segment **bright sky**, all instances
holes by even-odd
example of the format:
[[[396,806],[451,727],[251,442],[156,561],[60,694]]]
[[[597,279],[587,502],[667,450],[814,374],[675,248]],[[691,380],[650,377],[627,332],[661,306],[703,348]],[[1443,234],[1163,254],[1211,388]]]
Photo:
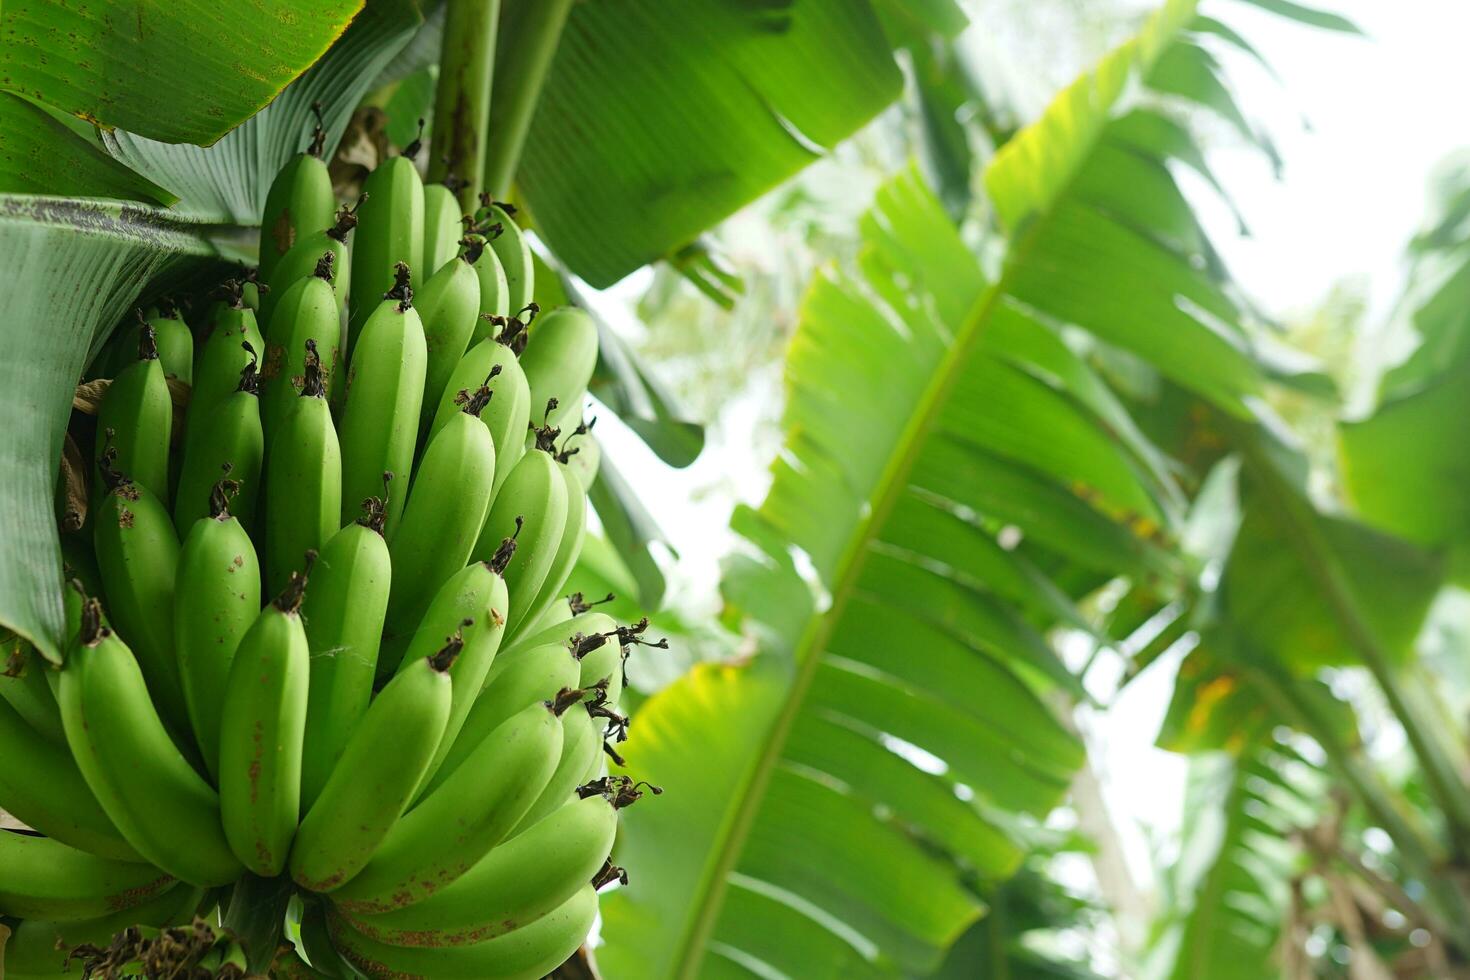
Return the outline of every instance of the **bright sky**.
[[[1300,27],[1242,3],[1207,0],[1203,7],[1246,35],[1280,76],[1279,82],[1247,57],[1221,51],[1246,116],[1262,124],[1285,162],[1279,181],[1258,150],[1223,139],[1210,161],[1250,226],[1252,237],[1240,237],[1231,214],[1207,193],[1198,198],[1203,220],[1238,280],[1266,311],[1279,316],[1311,311],[1341,279],[1366,279],[1373,314],[1382,319],[1402,284],[1402,249],[1424,217],[1429,176],[1441,159],[1470,141],[1465,112],[1466,93],[1470,93],[1470,60],[1462,51],[1470,30],[1470,4],[1448,0],[1313,0],[1352,17],[1370,36],[1364,39]],[[1151,747],[1167,702],[1177,658],[1167,658],[1131,685],[1108,713],[1085,719],[1093,756],[1135,877],[1146,890],[1153,881],[1151,851],[1161,844],[1165,855],[1180,823],[1184,767],[1182,759]],[[614,453],[685,558],[682,568],[696,594],[714,586],[717,558],[731,546],[725,527],[732,499],[697,495],[715,473],[739,470],[749,475],[736,492],[754,503],[760,497],[766,460],[752,459],[747,437],[768,406],[756,404],[747,392],[727,417],[724,430],[696,466],[680,473],[659,465],[642,446],[611,433]],[[632,323],[632,305],[648,283],[636,275],[603,295],[612,318]],[[1025,52],[1005,51],[1006,57],[1024,59]]]

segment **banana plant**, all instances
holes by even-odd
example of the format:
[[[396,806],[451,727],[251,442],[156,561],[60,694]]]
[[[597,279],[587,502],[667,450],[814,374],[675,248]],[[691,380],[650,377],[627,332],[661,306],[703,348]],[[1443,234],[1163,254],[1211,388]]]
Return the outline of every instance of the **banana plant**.
[[[307,143],[319,110],[329,156],[364,98],[383,99],[446,56],[478,65],[479,110],[487,104],[505,138],[475,141],[486,178],[527,205],[558,262],[590,282],[605,283],[683,247],[705,228],[817,158],[898,97],[902,81],[879,10],[891,1],[807,0],[779,9],[721,3],[641,2],[630,19],[596,5],[507,0],[496,25],[480,17],[479,49],[458,53],[444,42],[445,0],[334,0],[305,14],[290,4],[266,2],[236,21],[138,3],[104,4],[72,23],[61,8],[29,3],[5,4],[0,20],[8,38],[0,97],[0,255],[14,272],[3,335],[12,408],[0,437],[0,622],[55,660],[62,646],[60,560],[51,503],[71,390],[127,308],[189,275],[255,261],[252,244],[272,176]],[[626,493],[598,485],[612,525],[636,537]],[[670,440],[686,458],[692,441],[686,423]],[[585,207],[586,195],[626,210],[621,216]],[[956,24],[952,0],[932,5]],[[598,139],[587,140],[587,125],[610,127]],[[676,198],[653,192],[656,187],[684,188]]]
[[[751,545],[729,562],[724,585],[727,611],[758,651],[742,661],[701,665],[641,707],[625,754],[632,772],[686,791],[629,818],[619,850],[642,884],[609,897],[601,962],[610,977],[895,976],[933,972],[949,946],[985,909],[961,880],[1003,881],[1018,861],[1009,822],[1043,817],[1063,797],[1083,754],[1063,715],[1080,690],[1044,636],[1054,626],[1094,628],[1079,606],[1106,582],[1123,580],[1157,607],[1187,587],[1191,574],[1178,542],[1187,500],[1172,466],[1085,355],[1103,347],[1128,352],[1162,378],[1253,432],[1257,399],[1271,380],[1303,380],[1256,342],[1246,314],[1169,169],[1173,163],[1208,171],[1192,134],[1161,95],[1203,104],[1250,130],[1200,37],[1219,31],[1186,0],[1172,0],[1000,149],[984,174],[988,201],[1003,235],[988,274],[917,173],[901,174],[878,192],[854,270],[826,269],[807,292],[786,362],[785,444],[761,507],[739,509],[732,524]]]

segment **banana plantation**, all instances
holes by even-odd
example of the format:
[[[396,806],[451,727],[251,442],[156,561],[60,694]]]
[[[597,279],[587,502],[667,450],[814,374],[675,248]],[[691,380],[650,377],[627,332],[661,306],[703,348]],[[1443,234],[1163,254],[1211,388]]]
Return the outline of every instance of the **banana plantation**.
[[[1451,980],[1470,977],[1470,454],[1470,163],[1458,151],[1458,46],[1470,19],[1447,4],[1258,0],[264,0],[248,3],[4,0],[0,29],[0,980],[257,977],[518,980]]]

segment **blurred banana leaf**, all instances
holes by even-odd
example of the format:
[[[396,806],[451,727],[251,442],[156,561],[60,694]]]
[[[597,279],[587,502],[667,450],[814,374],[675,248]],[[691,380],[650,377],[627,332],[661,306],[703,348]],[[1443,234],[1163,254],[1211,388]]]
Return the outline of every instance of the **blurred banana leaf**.
[[[1298,871],[1300,848],[1293,835],[1314,825],[1326,810],[1330,783],[1326,774],[1285,745],[1257,739],[1235,756],[1219,752],[1192,758],[1186,790],[1183,848],[1165,880],[1164,916],[1157,925],[1139,975],[1142,980],[1234,980],[1282,975],[1281,957],[1283,933],[1291,917],[1293,875]]]

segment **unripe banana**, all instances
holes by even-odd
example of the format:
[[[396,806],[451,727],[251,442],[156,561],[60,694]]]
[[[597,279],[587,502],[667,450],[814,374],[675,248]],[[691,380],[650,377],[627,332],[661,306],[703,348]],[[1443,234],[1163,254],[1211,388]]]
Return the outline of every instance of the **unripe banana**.
[[[583,944],[595,921],[598,907],[596,891],[587,884],[557,909],[525,927],[487,941],[467,946],[426,949],[391,946],[371,939],[354,930],[342,919],[332,919],[332,937],[346,959],[369,977],[404,980],[541,980],[567,960]]]
[[[268,279],[269,287],[261,299],[260,322],[268,323],[285,294],[294,283],[313,274],[324,253],[330,251],[334,257],[334,290],[338,298],[339,310],[344,311],[351,288],[351,263],[347,240],[358,224],[357,210],[365,201],[361,196],[354,207],[340,207],[331,226],[301,237],[281,259]]]
[[[321,892],[332,892],[355,877],[367,864],[402,815],[440,739],[450,710],[452,681],[447,673],[460,651],[462,640],[455,636],[439,653],[408,665],[381,692],[352,731],[323,790],[302,821],[291,856],[290,868],[293,879],[305,888]]]
[[[452,578],[440,591],[424,620],[425,625],[443,626],[445,619],[463,613],[464,650],[451,669],[452,689],[451,711],[440,742],[421,783],[421,794],[455,743],[469,713],[479,696],[486,678],[500,649],[508,602],[503,572],[515,551],[515,540],[507,539],[490,563],[474,563]],[[417,661],[416,651],[423,647],[421,628],[399,670]]]
[[[37,733],[6,701],[0,700],[0,793],[0,807],[30,827],[64,844],[107,858],[134,862],[142,860],[135,849],[127,844],[87,787],[65,742],[57,743]]]
[[[189,405],[190,420],[204,418],[212,406],[237,391],[242,371],[252,359],[244,345],[257,352],[266,350],[255,313],[245,306],[242,298],[243,284],[237,280],[230,280],[222,286],[224,297],[211,310],[210,319],[212,323],[203,342],[198,348]],[[203,425],[190,423],[186,436],[186,444],[206,429]]]
[[[103,454],[109,447],[116,451],[116,467],[166,505],[169,499],[169,451],[172,432],[172,402],[159,358],[153,327],[145,324],[139,331],[138,359],[121,371],[103,395],[98,411],[98,432],[104,436],[97,441],[95,460],[100,464]]]
[[[445,389],[439,397],[429,432],[429,439],[458,415],[461,407],[456,401],[459,390],[472,390],[486,378],[494,373],[494,396],[480,417],[489,430],[496,449],[496,472],[492,497],[499,492],[510,473],[526,452],[526,434],[530,420],[531,404],[529,387],[512,348],[492,338],[475,344],[460,360],[451,373]]]
[[[84,609],[82,629],[61,673],[60,703],[68,744],[87,785],[126,841],[150,862],[177,878],[202,887],[213,887],[235,881],[242,869],[226,841],[221,822],[219,797],[196,772],[170,738],[151,700],[142,672],[128,647],[101,622],[101,609],[94,599]]]
[[[322,156],[326,135],[319,115],[311,143],[305,152],[295,156],[278,172],[269,189],[262,213],[259,258],[260,276],[268,282],[281,259],[299,239],[331,223],[336,205],[331,179]]]
[[[557,469],[565,484],[568,502],[563,532],[545,578],[528,615],[519,621],[520,632],[524,632],[533,626],[560,595],[581,553],[584,535],[587,504],[585,491],[576,475],[571,471],[563,454],[556,455]],[[517,638],[515,633],[509,637],[512,642]]]
[[[507,576],[510,610],[506,629],[508,636],[514,636],[522,620],[531,619],[535,600],[556,556],[566,523],[568,504],[567,484],[550,452],[544,450],[538,436],[538,447],[527,452],[515,466],[495,497],[473,555],[480,560],[488,559],[504,538],[519,532],[517,561]]]
[[[396,282],[361,328],[357,345],[351,356],[341,431],[343,499],[352,503],[341,515],[344,522],[351,519],[359,502],[377,492],[383,472],[392,472],[402,486],[409,486],[428,361],[420,314],[413,308],[409,268],[399,263]],[[387,502],[386,529],[391,539],[403,509],[405,495],[399,493]]]
[[[289,583],[291,573],[306,550],[319,550],[340,528],[342,490],[342,461],[337,435],[321,381],[320,360],[312,342],[306,342],[305,384],[267,449],[266,485],[265,560],[267,589],[278,592]]]
[[[493,238],[500,233],[498,228],[486,229],[485,234],[468,233],[460,243],[464,251],[478,250],[482,255],[473,263],[479,286],[478,303],[479,318],[474,325],[471,342],[478,343],[490,337],[494,324],[501,318],[507,317],[511,311],[519,308],[510,305],[509,297],[510,293],[504,270],[491,245]]]
[[[487,193],[481,196],[482,207],[475,214],[476,226],[500,226],[502,232],[491,239],[491,245],[504,271],[508,292],[508,310],[520,310],[534,299],[534,266],[531,251],[524,232],[514,219],[516,207],[503,202],[494,202]]]
[[[327,782],[369,706],[392,578],[390,554],[382,535],[385,497],[364,500],[366,515],[334,534],[321,550],[302,612],[311,658],[307,720],[302,768],[302,808],[310,809]]]
[[[515,658],[525,649],[549,645],[568,646],[575,635],[609,634],[617,628],[617,622],[611,617],[593,608],[609,600],[613,597],[588,603],[579,594],[566,600],[566,604],[575,615],[558,621],[526,635],[507,645],[506,654]]]
[[[314,341],[320,361],[322,385],[330,402],[339,364],[340,320],[337,298],[332,286],[336,261],[333,251],[323,252],[312,274],[298,280],[290,286],[274,309],[266,330],[265,360],[262,371],[261,414],[264,429],[268,436],[281,424],[304,383],[306,340]]]
[[[602,454],[600,444],[591,432],[596,422],[596,416],[579,425],[563,439],[559,456],[565,458],[566,464],[582,485],[584,492],[589,492],[598,475]]]
[[[521,365],[530,387],[532,403],[537,411],[554,398],[558,407],[547,420],[548,424],[565,429],[569,421],[581,416],[587,386],[591,379],[598,358],[598,339],[596,324],[585,311],[572,307],[563,307],[537,318],[521,358]]]
[[[423,407],[431,412],[439,405],[450,377],[464,355],[478,319],[479,283],[474,266],[481,260],[483,248],[470,245],[457,261],[450,261],[439,268],[415,296],[415,305],[419,311],[425,335],[427,358]],[[431,420],[427,410],[419,431],[426,437]]]
[[[232,480],[216,483],[209,517],[198,520],[189,531],[180,553],[174,613],[174,636],[183,690],[195,738],[211,776],[219,779],[220,721],[232,663],[241,640],[254,623],[261,607],[260,570],[256,553],[248,534],[229,510],[229,494],[236,488]]]
[[[424,233],[423,260],[424,268],[434,274],[456,254],[463,231],[464,216],[454,192],[443,183],[426,184],[423,189],[424,205]]]
[[[430,796],[452,781],[464,766],[469,765],[487,739],[504,724],[529,706],[553,700],[562,690],[576,689],[579,666],[566,647],[547,647],[525,652],[514,664],[503,669],[499,658],[491,667],[484,690],[470,707],[458,734],[421,790],[419,795]]]
[[[231,667],[220,722],[219,795],[226,836],[237,857],[252,872],[264,878],[276,877],[284,869],[299,819],[302,749],[306,718],[310,653],[299,610],[316,552],[307,552],[304,572],[293,574],[289,585],[259,615],[240,641]]]
[[[151,316],[146,322],[154,329],[160,364],[166,377],[173,377],[187,384],[192,384],[194,347],[193,335],[176,307],[168,302],[157,316]]]
[[[355,285],[350,294],[350,317],[347,347],[349,362],[353,364],[358,340],[368,320],[376,311],[381,296],[395,287],[395,269],[401,263],[414,270],[424,269],[424,206],[422,181],[407,149],[418,150],[416,145],[405,149],[405,155],[383,161],[365,180],[363,186],[364,199],[358,209],[359,227],[352,251],[352,277]]]
[[[515,838],[496,847],[456,881],[417,905],[377,915],[348,917],[354,930],[381,943],[410,947],[441,947],[474,944],[520,929],[560,907],[590,882],[610,854],[617,827],[616,811],[607,796],[596,793],[565,806]]]
[[[70,921],[32,919],[19,922],[3,948],[6,976],[15,980],[38,980],[56,977],[80,978],[83,968],[79,961],[70,957],[69,951],[85,944],[107,949],[118,932],[133,926],[160,928],[188,923],[205,896],[204,890],[185,885],[176,885],[163,893],[130,908],[93,918]]]
[[[332,896],[340,908],[350,913],[382,912],[416,903],[444,887],[471,868],[514,827],[544,789],[560,758],[562,729],[550,703],[536,703],[509,719],[480,743],[453,776],[398,821],[364,869]]]
[[[494,441],[479,416],[492,397],[487,380],[475,392],[463,391],[464,402],[460,416],[438,431],[431,439],[413,481],[399,526],[388,536],[395,585],[389,603],[386,622],[388,633],[399,636],[414,629],[439,588],[456,572],[463,568],[478,540],[489,506],[495,469]]]
[[[572,707],[562,715],[563,735],[562,753],[556,769],[540,796],[509,836],[514,841],[550,819],[563,810],[574,808],[578,804],[570,803],[578,786],[583,783],[585,774],[603,755],[603,727],[582,707]],[[585,881],[599,865],[599,861],[580,879]],[[610,851],[610,846],[599,851],[604,860]],[[569,840],[566,846],[573,846]]]
[[[18,636],[11,636],[0,644],[0,702],[7,705],[37,734],[57,744],[64,744],[64,734],[52,689],[45,676],[48,672],[42,657],[29,643]]]
[[[171,518],[159,500],[147,489],[113,468],[111,450],[103,458],[103,472],[108,488],[95,516],[93,540],[104,588],[109,599],[112,623],[125,635],[147,680],[147,687],[169,727],[182,737],[188,734],[188,717],[173,641],[173,625],[177,566],[180,546]]]
[[[240,374],[237,390],[201,413],[190,412],[191,426],[203,427],[198,436],[187,440],[174,504],[174,522],[180,535],[187,535],[196,523],[210,514],[214,488],[223,475],[227,475],[237,488],[230,510],[245,528],[254,527],[258,494],[265,450],[255,350],[246,350],[250,360]]]
[[[94,918],[137,905],[172,888],[176,881],[162,870],[144,863],[118,861],[93,855],[47,838],[0,830],[0,866],[5,872],[0,878],[0,915],[67,921]]]

